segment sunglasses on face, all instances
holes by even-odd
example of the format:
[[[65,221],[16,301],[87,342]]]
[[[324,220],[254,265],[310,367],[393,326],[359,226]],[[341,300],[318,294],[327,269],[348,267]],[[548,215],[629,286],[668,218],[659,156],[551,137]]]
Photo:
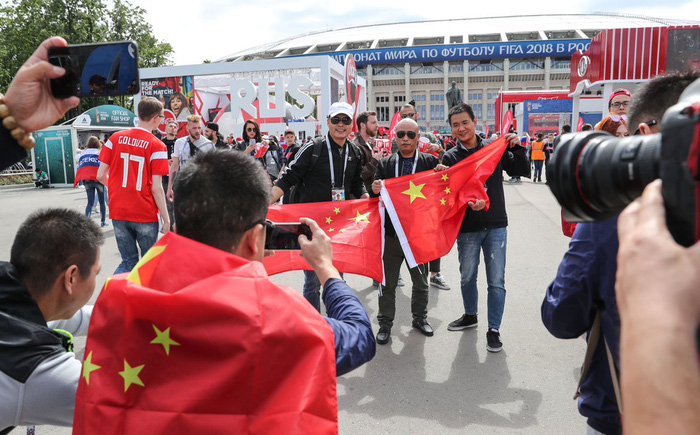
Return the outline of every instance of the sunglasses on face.
[[[646,122],[647,126],[650,127],[657,125],[657,120],[653,119],[648,122]],[[641,132],[640,128],[637,128],[634,133],[634,135],[639,135]]]
[[[344,125],[348,126],[352,124],[352,119],[348,117],[338,117],[337,116],[330,118],[330,120],[331,124],[338,125],[341,121]]]
[[[410,131],[397,131],[396,133],[396,137],[400,139],[407,135],[409,139],[415,139],[417,135],[416,132]]]
[[[263,225],[265,229],[266,233],[266,238],[269,239],[271,238],[271,235],[275,227],[275,224],[269,220],[265,219],[264,220],[258,221],[255,222],[247,227],[246,227],[245,231],[247,231],[259,224]]]
[[[410,117],[412,118],[416,113],[414,112],[415,113],[401,114],[401,117],[402,119]]]
[[[247,127],[246,130],[248,132],[257,132],[257,128],[251,127]]]

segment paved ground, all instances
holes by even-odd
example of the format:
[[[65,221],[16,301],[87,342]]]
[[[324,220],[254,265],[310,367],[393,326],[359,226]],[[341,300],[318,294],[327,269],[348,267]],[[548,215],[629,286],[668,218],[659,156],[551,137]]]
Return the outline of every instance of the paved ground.
[[[446,325],[463,313],[456,248],[442,261],[443,275],[453,288],[449,291],[430,289],[429,321],[437,332],[433,338],[424,337],[410,327],[410,285],[397,295],[397,316],[390,345],[378,346],[376,358],[367,365],[338,379],[340,434],[575,434],[585,432],[585,421],[577,412],[573,394],[585,347],[583,340],[562,341],[552,338],[540,322],[540,307],[545,288],[555,275],[557,266],[567,246],[567,239],[560,233],[559,208],[546,185],[525,181],[520,185],[504,185],[510,222],[506,276],[507,300],[502,329],[503,351],[495,355],[486,351],[486,297],[480,298],[480,327],[463,332],[449,332]],[[20,190],[2,190],[0,194],[0,259],[9,259],[10,248],[16,228],[30,212],[40,207],[61,206],[82,210],[86,202],[85,191],[78,189]],[[376,332],[377,293],[369,278],[348,275],[348,283],[354,288],[372,318]],[[111,227],[106,227],[102,258],[103,270],[97,281],[100,286],[118,264],[119,258]],[[300,289],[302,282],[300,271],[276,276],[275,281]],[[67,428],[39,427],[36,434],[70,434]],[[479,280],[480,293],[485,296],[485,273],[481,265]],[[404,269],[401,276],[410,283],[409,273]],[[84,342],[80,340],[78,355],[81,359]]]

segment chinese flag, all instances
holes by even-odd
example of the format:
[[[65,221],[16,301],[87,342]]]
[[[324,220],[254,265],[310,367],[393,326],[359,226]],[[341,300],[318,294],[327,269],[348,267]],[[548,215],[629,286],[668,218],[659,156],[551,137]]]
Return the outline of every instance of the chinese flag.
[[[381,193],[381,197],[402,245],[409,267],[426,263],[446,255],[452,247],[458,235],[468,202],[483,199],[489,208],[489,199],[484,188],[485,183],[497,166],[507,146],[505,139],[501,138],[491,143],[457,164],[442,172],[429,171],[385,180]]]
[[[117,275],[106,282],[92,314],[74,415],[74,434],[273,434],[334,434],[338,433],[334,337],[329,325],[296,291],[271,283],[262,265],[170,233],[150,249],[130,274]]]
[[[379,212],[378,198],[307,204],[295,204],[271,206],[266,219],[278,223],[287,223],[298,222],[302,216],[315,220],[331,239],[333,247],[333,264],[342,273],[350,273],[366,276],[380,282],[383,278],[382,269],[382,223],[383,213]],[[269,275],[273,275],[292,270],[313,270],[301,255],[301,251],[276,251],[275,255],[265,258],[263,262]]]

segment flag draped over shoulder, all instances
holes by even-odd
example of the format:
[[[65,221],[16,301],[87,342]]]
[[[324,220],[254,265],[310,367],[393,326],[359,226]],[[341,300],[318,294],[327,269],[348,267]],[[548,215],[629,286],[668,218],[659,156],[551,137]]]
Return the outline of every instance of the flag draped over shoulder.
[[[439,172],[429,171],[385,180],[381,192],[381,197],[401,243],[409,267],[430,262],[447,254],[452,247],[458,235],[468,202],[480,199],[485,200],[488,208],[489,200],[485,190],[485,183],[497,166],[507,146],[505,139],[501,137],[447,170]]]
[[[271,283],[262,265],[170,233],[148,251],[131,273],[118,275],[107,281],[97,301],[91,319],[82,372],[77,394],[73,434],[198,434],[213,433],[258,434],[334,434],[338,432],[334,337],[329,325],[296,291]]]
[[[271,206],[268,211],[267,219],[276,223],[297,223],[302,216],[315,220],[331,239],[333,250],[333,264],[342,273],[350,273],[366,276],[381,282],[383,278],[382,269],[382,221],[384,213],[380,212],[378,198],[319,203],[293,204],[278,206]],[[269,276],[292,270],[313,270],[301,255],[301,251],[276,251],[274,256],[266,257],[263,261]]]
[[[87,180],[97,180],[97,173],[99,166],[99,162],[98,157],[100,152],[98,149],[88,148],[81,153],[79,160],[74,182],[74,188],[80,181]]]

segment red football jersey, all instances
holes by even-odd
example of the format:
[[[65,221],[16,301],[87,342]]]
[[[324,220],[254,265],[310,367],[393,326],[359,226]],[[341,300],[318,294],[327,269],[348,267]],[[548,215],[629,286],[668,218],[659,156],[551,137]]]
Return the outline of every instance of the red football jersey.
[[[153,175],[167,175],[169,170],[168,166],[167,151],[165,145],[148,131],[139,127],[114,133],[105,144],[100,153],[99,160],[109,165],[109,178],[108,182],[110,218],[133,222],[158,222],[157,215],[158,211],[151,191]]]

